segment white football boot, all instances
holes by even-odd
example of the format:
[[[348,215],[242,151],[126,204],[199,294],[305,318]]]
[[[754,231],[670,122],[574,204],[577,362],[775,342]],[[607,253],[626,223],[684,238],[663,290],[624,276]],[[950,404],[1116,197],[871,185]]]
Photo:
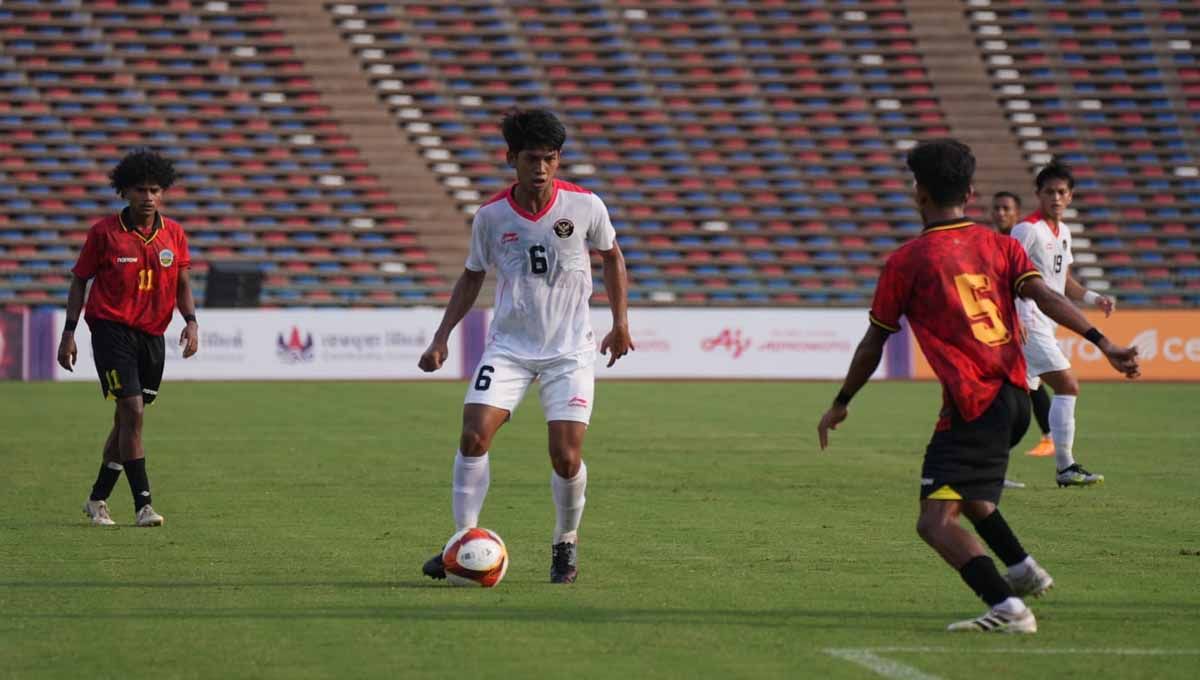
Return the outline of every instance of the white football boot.
[[[136,524],[140,527],[150,527],[163,525],[164,519],[161,515],[157,514],[149,504],[141,508],[137,514]]]
[[[92,525],[109,526],[115,525],[109,514],[107,503],[103,500],[93,501],[89,499],[83,506],[83,511],[90,519]]]
[[[1047,592],[1054,585],[1054,580],[1048,572],[1034,561],[1032,566],[1028,567],[1019,576],[1014,574],[1014,570],[1010,567],[1004,577],[1012,589],[1016,597],[1022,598],[1029,597],[1039,597]]]
[[[1037,632],[1037,624],[1032,610],[1027,607],[1019,613],[1013,613],[998,605],[979,617],[950,624],[946,629],[950,632],[992,632],[1033,634]]]

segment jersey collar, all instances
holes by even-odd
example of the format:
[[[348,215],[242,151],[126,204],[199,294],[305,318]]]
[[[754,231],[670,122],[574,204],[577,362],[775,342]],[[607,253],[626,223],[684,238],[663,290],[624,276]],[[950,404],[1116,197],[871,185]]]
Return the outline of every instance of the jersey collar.
[[[537,213],[531,213],[520,206],[515,199],[515,189],[517,185],[515,183],[511,186],[506,194],[507,201],[513,211],[522,217],[532,222],[537,222],[549,212],[555,205],[559,196],[560,182],[556,178],[553,182],[553,190],[551,198],[541,210]]]
[[[124,214],[127,209],[123,209],[117,216],[120,225],[123,231],[133,233],[138,236],[142,240],[144,244],[148,244],[153,241],[163,226],[163,219],[160,213],[156,212],[155,216],[154,227],[148,236],[128,226],[124,219]]]
[[[1035,211],[1021,221],[1035,224],[1038,222],[1044,222],[1056,238],[1058,236],[1061,227],[1061,223],[1057,221],[1052,222],[1051,220],[1041,213],[1040,209]]]
[[[936,221],[930,223],[924,227],[922,234],[962,228],[972,226],[973,222],[965,218],[952,218],[954,219]]]

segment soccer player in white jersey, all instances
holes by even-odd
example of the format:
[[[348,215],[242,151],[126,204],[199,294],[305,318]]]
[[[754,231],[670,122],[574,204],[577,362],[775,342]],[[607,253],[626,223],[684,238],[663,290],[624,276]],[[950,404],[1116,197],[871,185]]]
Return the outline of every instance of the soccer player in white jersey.
[[[1054,456],[1054,448],[1050,433],[1049,419],[1050,397],[1043,385],[1039,385],[1031,392],[1032,412],[1041,432],[1040,440],[1026,455],[1040,457]],[[991,226],[1002,234],[1009,235],[1020,218],[1021,200],[1017,194],[1006,191],[999,191],[993,195],[991,206]]]
[[[457,530],[476,526],[490,484],[489,453],[494,435],[510,417],[532,381],[539,380],[541,401],[548,428],[552,496],[557,512],[552,543],[550,577],[551,583],[573,583],[577,576],[577,533],[585,503],[587,468],[582,459],[582,444],[593,407],[596,348],[588,307],[593,288],[589,249],[597,250],[602,258],[604,283],[613,318],[612,329],[601,342],[600,353],[609,355],[608,367],[634,348],[627,321],[627,280],[624,260],[605,205],[595,194],[555,178],[567,132],[559,120],[544,109],[509,112],[502,121],[508,164],[516,170],[517,182],[481,206],[475,214],[468,258],[432,342],[418,362],[422,371],[435,371],[447,360],[449,334],[475,303],[487,271],[494,270],[498,278],[493,318],[484,354],[468,382],[459,448],[453,465],[452,508]],[[446,578],[440,552],[425,563],[422,573],[434,579]]]
[[[1079,385],[1068,360],[1055,338],[1056,324],[1033,305],[1019,299],[1016,306],[1027,333],[1023,348],[1028,367],[1028,387],[1035,391],[1043,381],[1054,390],[1049,416],[1057,470],[1056,481],[1060,487],[1093,485],[1104,482],[1104,475],[1089,472],[1076,462],[1073,456],[1076,402],[1079,392]],[[1094,305],[1110,315],[1116,305],[1109,297],[1088,290],[1070,275],[1069,268],[1073,260],[1070,228],[1061,220],[1072,199],[1074,179],[1069,167],[1058,160],[1053,160],[1036,175],[1036,187],[1040,210],[1022,219],[1012,230],[1011,236],[1020,242],[1049,286],[1073,301]]]

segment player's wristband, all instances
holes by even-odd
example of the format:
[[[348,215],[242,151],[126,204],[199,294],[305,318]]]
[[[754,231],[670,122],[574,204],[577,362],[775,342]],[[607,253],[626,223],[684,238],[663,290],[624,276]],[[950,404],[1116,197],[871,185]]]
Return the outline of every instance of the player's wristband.
[[[185,322],[196,322],[196,316],[193,314],[187,314],[183,315]]]
[[[844,407],[850,403],[852,396],[848,394],[843,390],[840,390],[834,399],[834,403]]]
[[[1090,290],[1086,290],[1082,297],[1082,301],[1087,304],[1092,305],[1096,304],[1100,300],[1102,296],[1095,292]]]
[[[64,326],[64,332],[74,332],[76,329],[78,324],[78,320],[66,319]]]
[[[1097,328],[1093,327],[1084,333],[1084,338],[1098,346],[1105,337]]]

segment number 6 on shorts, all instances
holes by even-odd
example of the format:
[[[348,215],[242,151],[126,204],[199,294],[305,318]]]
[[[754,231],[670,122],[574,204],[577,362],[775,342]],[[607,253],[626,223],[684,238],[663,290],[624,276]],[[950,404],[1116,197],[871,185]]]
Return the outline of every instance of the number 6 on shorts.
[[[481,365],[479,369],[478,375],[474,385],[474,388],[479,391],[487,391],[491,385],[492,380],[490,376],[495,371],[494,367],[487,365]]]

